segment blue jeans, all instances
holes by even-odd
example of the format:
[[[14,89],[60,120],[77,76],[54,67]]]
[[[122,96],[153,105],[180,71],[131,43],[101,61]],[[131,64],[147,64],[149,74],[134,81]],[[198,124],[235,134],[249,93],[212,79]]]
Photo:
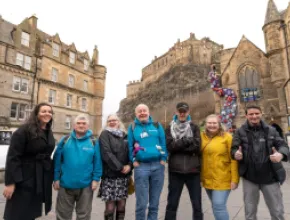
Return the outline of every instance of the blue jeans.
[[[161,165],[159,161],[156,162],[142,163],[137,167],[134,168],[135,193],[136,199],[136,220],[157,220],[158,218],[159,201],[160,195],[162,191],[164,182],[164,169],[165,169],[164,165]],[[148,217],[146,219],[146,210],[149,201]]]
[[[214,190],[206,189],[207,194],[210,200],[211,200],[213,212],[214,214],[215,220],[229,220],[229,216],[226,205],[227,201],[229,195],[231,190]]]

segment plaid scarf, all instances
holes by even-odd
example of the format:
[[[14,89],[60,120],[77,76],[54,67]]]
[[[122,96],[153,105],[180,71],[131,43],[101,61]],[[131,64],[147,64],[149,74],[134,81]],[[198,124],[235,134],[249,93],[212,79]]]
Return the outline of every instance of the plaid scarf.
[[[112,128],[108,127],[106,127],[106,130],[113,134],[114,135],[118,137],[121,137],[121,139],[124,135],[123,131],[122,131],[119,129]]]
[[[193,137],[193,135],[190,124],[190,121],[183,122],[177,121],[179,120],[175,121],[173,120],[170,125],[171,133],[171,134],[174,139],[180,139],[184,137]]]

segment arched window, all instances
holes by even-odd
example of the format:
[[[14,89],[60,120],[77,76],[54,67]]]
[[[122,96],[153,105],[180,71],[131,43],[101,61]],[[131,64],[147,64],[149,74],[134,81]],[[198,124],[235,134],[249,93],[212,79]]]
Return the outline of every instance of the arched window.
[[[239,81],[241,100],[242,101],[246,102],[258,100],[260,97],[259,78],[259,77],[258,73],[254,67],[250,66],[246,66],[244,67],[243,67],[238,76],[239,77]]]

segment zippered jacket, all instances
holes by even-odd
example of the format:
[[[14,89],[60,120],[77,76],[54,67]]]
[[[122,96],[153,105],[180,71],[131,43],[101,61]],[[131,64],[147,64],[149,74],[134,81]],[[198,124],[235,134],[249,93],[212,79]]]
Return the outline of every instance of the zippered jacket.
[[[92,133],[89,129],[83,137],[79,138],[76,137],[75,131],[72,131],[69,137],[64,144],[65,137],[61,139],[57,147],[57,149],[54,155],[54,181],[60,180],[60,186],[64,188],[74,189],[78,189],[85,188],[89,186],[93,180],[99,181],[102,175],[102,163],[98,141],[95,142],[95,146],[93,146],[93,142],[91,139]]]
[[[186,173],[200,173],[200,145],[201,141],[200,136],[200,131],[198,126],[191,122],[190,124],[193,135],[193,137],[189,138],[174,139],[172,136],[170,126],[166,130],[166,143],[167,149],[169,153],[169,162],[168,160],[169,168],[169,172]]]

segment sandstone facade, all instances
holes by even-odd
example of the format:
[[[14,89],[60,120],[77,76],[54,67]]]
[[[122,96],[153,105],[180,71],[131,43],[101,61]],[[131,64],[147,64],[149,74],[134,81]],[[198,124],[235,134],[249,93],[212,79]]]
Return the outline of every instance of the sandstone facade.
[[[0,17],[0,110],[0,128],[15,129],[25,120],[34,106],[41,102],[48,102],[53,106],[54,114],[54,121],[53,128],[57,141],[62,136],[71,131],[74,118],[81,113],[87,114],[90,119],[93,132],[96,136],[101,129],[102,107],[104,96],[106,73],[106,68],[98,63],[99,52],[96,46],[94,49],[92,58],[89,57],[88,52],[81,52],[77,50],[74,44],[68,45],[62,42],[58,34],[51,36],[38,29],[37,24],[37,18],[33,16],[25,19],[22,23],[16,25],[12,24]]]

